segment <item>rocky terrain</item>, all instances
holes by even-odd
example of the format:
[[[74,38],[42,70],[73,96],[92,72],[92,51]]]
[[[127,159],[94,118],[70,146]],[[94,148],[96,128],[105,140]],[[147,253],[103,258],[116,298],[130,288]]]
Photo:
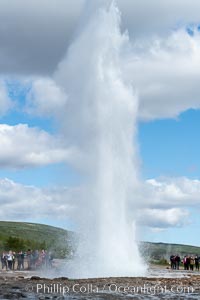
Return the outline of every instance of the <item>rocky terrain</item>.
[[[29,273],[15,272],[0,272],[0,299],[72,299],[106,299],[110,300],[115,299],[175,299],[200,299],[200,275],[197,273],[191,274],[189,273],[181,274],[181,277],[177,276],[172,278],[162,277],[128,277],[106,278],[82,279],[73,280],[63,277],[51,279],[43,278]]]

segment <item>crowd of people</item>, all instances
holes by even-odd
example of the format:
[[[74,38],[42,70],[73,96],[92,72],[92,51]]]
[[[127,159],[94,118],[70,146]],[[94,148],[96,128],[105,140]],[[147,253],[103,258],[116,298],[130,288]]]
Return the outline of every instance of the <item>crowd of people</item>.
[[[197,255],[185,255],[182,260],[179,255],[171,255],[170,257],[171,269],[175,269],[179,270],[180,265],[182,262],[184,269],[185,270],[189,270],[193,271],[194,270],[198,270],[199,272],[200,264],[200,257]]]
[[[26,270],[24,269],[30,270],[34,270],[40,268],[51,268],[53,259],[52,253],[45,250],[37,250],[31,251],[33,250],[29,249],[25,252],[21,251],[17,252],[15,252],[11,250],[7,252],[4,251],[1,255],[1,260],[2,270]]]

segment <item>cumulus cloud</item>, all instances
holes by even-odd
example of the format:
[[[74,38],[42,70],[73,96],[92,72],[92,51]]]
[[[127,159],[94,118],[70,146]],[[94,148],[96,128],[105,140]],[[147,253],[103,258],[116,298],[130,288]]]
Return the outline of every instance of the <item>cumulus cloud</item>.
[[[41,116],[55,116],[58,114],[60,115],[66,105],[67,101],[67,97],[66,93],[62,90],[62,88],[56,85],[55,81],[52,80],[54,79],[46,78],[37,78],[32,82],[32,86],[27,95],[27,101],[26,108],[27,112]]]
[[[33,185],[24,185],[13,181],[7,178],[0,178],[0,206],[1,204],[0,217],[1,220],[19,221],[39,221],[48,219],[50,223],[62,221],[69,220],[77,227],[81,224],[88,222],[88,218],[84,219],[82,217],[82,210],[87,209],[88,213],[88,217],[91,213],[94,223],[96,217],[93,213],[91,206],[89,207],[84,206],[80,210],[80,201],[86,201],[86,199],[82,197],[85,192],[83,186],[77,187],[56,186],[48,188],[39,188]]]
[[[32,186],[28,186],[20,184],[6,178],[0,180],[0,202],[2,208],[0,214],[1,219],[6,220],[33,220],[45,218],[52,220],[69,217],[76,223],[79,218],[80,201],[83,201],[82,196],[84,192],[83,187],[71,188],[64,187],[44,188],[40,188]],[[190,212],[188,209],[188,205],[191,208],[200,208],[200,201],[197,200],[200,190],[200,181],[186,178],[176,178],[172,179],[166,179],[166,182],[153,179],[149,182],[148,180],[146,184],[152,186],[151,194],[148,192],[141,194],[140,202],[145,203],[145,207],[134,207],[136,220],[139,225],[146,226],[153,230],[158,231],[171,227],[181,227],[186,226],[192,221]],[[173,192],[175,191],[171,187],[173,181],[173,186],[180,190],[183,195],[187,195],[186,199]],[[161,188],[163,195],[160,200],[160,204],[158,207],[157,198],[158,194],[160,195]],[[132,203],[129,203],[129,211],[133,210]],[[171,201],[169,204],[168,202],[171,197]],[[27,203],[27,199],[29,199],[28,206]]]
[[[176,208],[172,208],[170,209],[144,209],[138,213],[138,215],[137,219],[138,223],[149,227],[159,229],[157,228],[177,227],[181,227],[187,224],[188,224],[188,222],[189,212],[185,209]]]
[[[26,74],[51,74],[65,53],[74,36],[77,32],[77,27],[80,28],[83,22],[82,17],[85,5],[87,7],[94,1],[86,0],[60,0],[59,3],[55,0],[50,1],[46,0],[41,1],[37,0],[13,0],[1,0],[0,7],[0,38],[1,42],[0,49],[0,64],[2,73]],[[149,37],[153,34],[157,34],[161,36],[168,33],[172,29],[181,24],[185,24],[199,21],[199,16],[200,4],[195,0],[175,0],[168,0],[167,3],[156,0],[147,1],[143,0],[139,1],[135,0],[115,0],[122,13],[122,29],[128,29],[132,40]],[[106,0],[96,1],[94,3],[106,4],[111,3]]]
[[[32,186],[26,186],[15,182],[6,178],[0,180],[0,201],[1,207],[0,216],[1,220],[15,220],[19,221],[23,220],[36,220],[47,219],[54,220],[65,219],[74,208],[74,199],[76,196],[77,190],[72,188],[70,189],[64,187],[62,188],[42,189]]]
[[[127,42],[123,49],[120,49],[120,71],[125,82],[131,85],[138,94],[139,100],[139,110],[138,114],[140,120],[148,120],[166,118],[175,118],[182,112],[192,108],[195,109],[200,109],[199,79],[200,71],[200,60],[198,54],[200,50],[200,33],[198,25],[192,25],[191,35],[186,29],[185,23],[184,26],[169,31],[164,35],[155,35],[152,31],[147,37],[143,38],[135,37],[134,39],[130,38],[129,43]],[[60,115],[67,102],[67,96],[71,91],[73,85],[78,85],[77,94],[82,88],[83,82],[89,82],[93,71],[90,68],[90,61],[86,60],[93,57],[99,53],[92,53],[91,43],[88,42],[84,44],[84,49],[77,59],[82,70],[80,75],[79,70],[75,70],[75,63],[73,59],[72,50],[79,43],[81,46],[84,29],[81,34],[79,32],[79,38],[74,41],[69,48],[65,57],[60,60],[57,70],[51,78],[40,78],[33,81],[32,88],[28,96],[29,107],[37,114]],[[124,7],[134,7],[133,3],[128,1],[123,4],[119,1],[119,5],[122,10],[122,23],[123,25]],[[69,73],[79,72],[73,82]],[[80,95],[79,107],[82,112],[81,101],[82,97]],[[95,42],[97,46],[100,42],[101,36]],[[92,31],[89,36],[92,42]],[[158,5],[157,9],[161,9],[162,5]],[[64,93],[63,86],[67,87]],[[143,12],[140,7],[139,11]],[[185,15],[187,10],[185,8]]]
[[[158,37],[152,38],[151,42],[139,43],[132,48],[126,63],[123,63],[124,77],[131,81],[133,85],[138,92],[140,101],[139,104],[139,117],[143,120],[149,120],[159,118],[172,118],[176,117],[182,112],[191,108],[196,109],[200,109],[199,79],[200,71],[200,61],[199,57],[200,43],[200,33],[197,28],[193,30],[193,35],[188,34],[185,28],[172,32],[169,36],[164,39]]]
[[[53,163],[57,163],[62,161],[66,161],[71,155],[70,149],[66,150],[64,146],[62,141],[58,138],[52,136],[46,132],[37,128],[31,128],[25,124],[21,124],[14,126],[4,124],[0,124],[0,166],[3,168],[19,168],[39,166],[48,164]]]
[[[161,229],[161,230],[170,227],[179,227],[184,226],[191,222],[191,218],[190,209],[200,209],[200,200],[199,196],[200,192],[200,180],[194,180],[184,177],[174,178],[151,179],[147,180],[141,184],[134,198],[135,203],[130,198],[129,206],[131,212],[136,205],[137,210],[134,214],[139,224],[145,226],[158,230]]]
[[[181,207],[188,206],[193,207],[200,206],[200,200],[199,196],[200,192],[200,181],[196,179],[191,179],[184,177],[178,178],[163,178],[162,180],[154,179],[147,180],[145,184],[146,192],[149,193],[149,205],[153,208],[157,207],[164,208],[177,207],[175,206]]]

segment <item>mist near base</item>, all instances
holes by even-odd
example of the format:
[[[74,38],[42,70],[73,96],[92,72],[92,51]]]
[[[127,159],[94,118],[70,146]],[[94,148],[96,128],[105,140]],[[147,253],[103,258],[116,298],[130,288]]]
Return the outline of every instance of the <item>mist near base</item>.
[[[76,154],[73,159],[73,164],[80,172],[84,179],[84,185],[78,207],[74,216],[78,225],[80,240],[74,259],[66,267],[67,276],[79,278],[118,276],[136,276],[145,274],[146,268],[140,257],[136,240],[136,225],[128,211],[127,202],[130,197],[134,200],[134,194],[138,185],[138,179],[136,128],[138,109],[138,99],[130,84],[124,81],[121,71],[124,56],[130,47],[128,34],[120,32],[120,12],[113,1],[110,5],[100,6],[91,9],[92,13],[84,21],[64,60],[61,62],[55,75],[56,82],[64,89],[68,96],[66,108],[62,117],[63,131],[66,138],[66,144],[74,147]]]

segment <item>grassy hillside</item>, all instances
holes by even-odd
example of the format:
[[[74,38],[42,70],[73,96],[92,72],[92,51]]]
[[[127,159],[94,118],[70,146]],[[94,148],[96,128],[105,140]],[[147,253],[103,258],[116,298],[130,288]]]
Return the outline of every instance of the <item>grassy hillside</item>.
[[[36,249],[42,249],[40,248],[50,249],[55,252],[56,252],[57,256],[63,256],[67,254],[71,251],[72,245],[73,233],[69,231],[59,228],[51,226],[39,224],[20,222],[12,222],[0,221],[0,249],[1,251],[5,249],[7,250],[11,248],[16,251],[21,250],[27,250],[27,248]]]
[[[72,233],[72,232],[59,228],[47,225],[31,223],[21,222],[14,222],[0,221],[0,236],[7,236],[11,235],[16,237],[20,237],[23,236],[23,238],[28,239],[37,239],[41,240],[46,239],[47,241],[52,239],[52,237],[56,237],[54,236],[68,238]]]
[[[167,259],[168,260],[171,254],[175,255],[178,254],[182,257],[185,255],[196,255],[196,254],[200,256],[200,247],[194,246],[177,244],[161,243],[142,242],[141,241],[140,246],[141,251],[145,257],[148,257],[154,260],[159,260],[163,258]]]
[[[25,251],[29,248],[34,249],[48,249],[53,251],[57,257],[64,257],[69,255],[73,249],[73,241],[75,237],[75,233],[59,228],[51,226],[39,224],[22,222],[12,222],[0,221],[0,251],[5,250],[11,249],[16,251],[23,250]],[[140,242],[140,250],[143,256],[148,258],[151,260],[157,260],[166,259],[168,260],[171,254],[178,254],[182,256],[189,254],[190,255],[200,255],[200,247],[186,245],[172,244],[160,243]]]

